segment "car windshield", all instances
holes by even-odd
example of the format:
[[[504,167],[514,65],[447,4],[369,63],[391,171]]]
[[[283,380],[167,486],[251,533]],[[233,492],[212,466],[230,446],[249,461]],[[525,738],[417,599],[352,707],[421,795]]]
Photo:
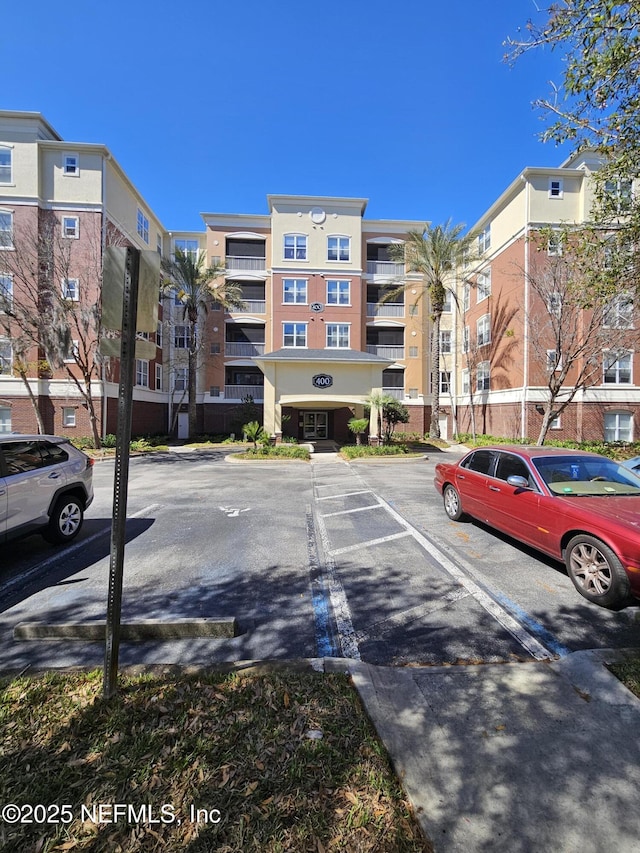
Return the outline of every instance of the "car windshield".
[[[540,457],[531,461],[553,494],[565,496],[593,496],[640,495],[640,478],[630,470],[605,457],[596,457],[568,455],[564,456]]]

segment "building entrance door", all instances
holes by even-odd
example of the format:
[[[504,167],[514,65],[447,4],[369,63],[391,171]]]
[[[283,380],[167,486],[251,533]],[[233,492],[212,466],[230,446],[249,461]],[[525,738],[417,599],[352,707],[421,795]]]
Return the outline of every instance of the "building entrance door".
[[[305,440],[316,439],[326,439],[328,432],[328,417],[327,412],[304,412],[303,419],[303,435]]]

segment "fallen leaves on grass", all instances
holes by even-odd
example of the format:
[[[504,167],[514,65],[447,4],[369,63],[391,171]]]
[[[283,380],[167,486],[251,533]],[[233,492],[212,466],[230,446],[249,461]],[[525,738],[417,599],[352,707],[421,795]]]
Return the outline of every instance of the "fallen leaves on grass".
[[[121,676],[119,693],[107,703],[101,697],[102,673],[53,675],[0,681],[0,802],[61,808],[67,803],[63,821],[0,825],[0,848],[8,853],[49,853],[54,850],[135,853],[158,851],[272,853],[319,851],[326,853],[389,851],[416,853],[427,847],[381,746],[346,676],[312,673],[230,674],[212,673],[186,677]],[[322,732],[322,738],[309,738],[309,732]]]

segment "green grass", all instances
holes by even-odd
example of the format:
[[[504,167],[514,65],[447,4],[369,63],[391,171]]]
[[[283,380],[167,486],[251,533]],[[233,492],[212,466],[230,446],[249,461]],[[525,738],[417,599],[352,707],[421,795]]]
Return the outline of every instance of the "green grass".
[[[310,457],[309,451],[306,447],[287,444],[253,448],[248,448],[245,452],[236,454],[236,458],[243,459],[257,460],[272,459],[297,459],[309,461]]]
[[[396,444],[375,446],[364,445],[345,445],[341,447],[340,452],[346,459],[351,459],[371,457],[400,456],[404,456],[411,452],[406,444]]]
[[[22,808],[31,805],[70,806],[63,823],[0,824],[0,847],[4,853],[50,853],[55,850],[134,853],[152,851],[275,853],[282,851],[393,851],[411,853],[428,849],[386,756],[346,675],[285,671],[248,673],[199,673],[176,678],[169,675],[120,676],[120,690],[109,703],[102,699],[102,673],[49,674],[43,677],[3,679],[0,684],[0,803],[13,803]],[[101,804],[115,803],[148,808],[144,819],[109,821],[86,818]],[[191,821],[191,806],[208,811],[215,822]],[[159,821],[161,813],[172,820]]]
[[[615,664],[609,665],[609,669],[615,674],[618,679],[624,683],[627,688],[640,698],[640,653],[636,656],[631,656],[623,661]]]

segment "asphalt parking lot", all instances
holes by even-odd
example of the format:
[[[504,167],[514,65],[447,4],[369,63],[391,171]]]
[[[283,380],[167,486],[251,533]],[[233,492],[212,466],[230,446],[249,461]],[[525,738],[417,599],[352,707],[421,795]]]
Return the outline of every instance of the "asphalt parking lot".
[[[378,664],[439,663],[549,658],[580,648],[619,647],[638,645],[638,607],[614,613],[589,604],[580,598],[561,567],[478,525],[449,522],[431,483],[436,458],[350,464],[331,458],[306,462],[233,464],[215,450],[134,458],[130,470],[123,620],[236,617],[240,632],[235,638],[122,643],[121,663],[209,663],[223,660],[347,656]],[[103,643],[60,640],[15,642],[12,631],[18,622],[104,620],[106,608],[113,462],[95,465],[95,498],[79,540],[66,550],[53,549],[36,536],[4,547],[0,584],[0,666],[3,670],[73,665],[102,665]]]

